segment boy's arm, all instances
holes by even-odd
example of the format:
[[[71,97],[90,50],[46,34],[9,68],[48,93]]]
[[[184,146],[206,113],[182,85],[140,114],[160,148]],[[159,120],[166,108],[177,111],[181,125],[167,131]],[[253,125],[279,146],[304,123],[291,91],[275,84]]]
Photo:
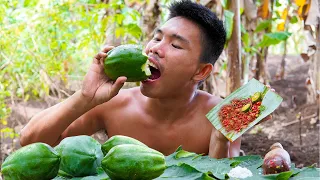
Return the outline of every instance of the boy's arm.
[[[98,128],[99,122],[95,113],[96,109],[92,109],[94,106],[84,100],[79,90],[70,97],[64,101],[41,112],[35,115],[26,126],[22,129],[21,134],[20,142],[22,146],[32,143],[37,142],[42,142],[46,143],[50,145],[55,145],[60,142],[63,138],[71,135],[80,133],[87,134]],[[79,124],[78,130],[71,127],[76,124]],[[79,132],[72,132],[77,131]]]
[[[232,142],[230,142],[225,138],[223,134],[214,128],[213,128],[210,141],[209,150],[209,155],[210,157],[219,158],[234,157],[239,156],[241,143],[241,137],[240,137],[236,140]],[[220,97],[210,96],[210,100],[208,104],[209,109],[211,109],[223,100]]]
[[[236,157],[240,155],[241,139],[241,135],[240,137],[235,140],[236,141],[230,142],[229,154],[229,157]]]
[[[101,125],[98,118],[98,112],[96,112],[95,107],[112,99],[120,90],[126,80],[126,77],[119,77],[114,83],[104,74],[104,60],[107,56],[106,53],[114,47],[108,46],[95,56],[91,65],[84,79],[82,88],[66,100],[35,115],[23,129],[21,132],[20,141],[21,145],[24,146],[31,143],[38,142],[43,142],[51,145],[55,145],[64,137],[74,134],[86,133],[87,134],[97,130]]]
[[[214,128],[213,129],[211,135],[209,149],[209,155],[210,157],[219,159],[221,158],[225,158],[229,157],[229,151],[230,143],[227,138],[225,138],[223,134]]]

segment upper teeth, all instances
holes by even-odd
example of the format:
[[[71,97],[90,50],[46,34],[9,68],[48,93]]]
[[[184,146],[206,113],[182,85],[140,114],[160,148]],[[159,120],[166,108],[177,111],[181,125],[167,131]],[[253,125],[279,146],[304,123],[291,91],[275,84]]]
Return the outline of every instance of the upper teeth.
[[[148,62],[149,66],[151,66],[157,69],[156,65],[150,61],[149,60],[149,64]]]

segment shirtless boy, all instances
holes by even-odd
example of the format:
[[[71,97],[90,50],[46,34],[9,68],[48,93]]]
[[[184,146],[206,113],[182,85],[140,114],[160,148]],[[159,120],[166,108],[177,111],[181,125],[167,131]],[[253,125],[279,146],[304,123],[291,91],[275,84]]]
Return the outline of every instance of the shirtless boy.
[[[145,51],[149,58],[157,67],[160,73],[160,77],[156,79],[149,79],[141,83],[140,87],[121,89],[127,77],[120,77],[113,83],[103,72],[103,62],[106,57],[106,53],[114,47],[107,46],[93,58],[93,62],[84,78],[82,88],[66,100],[35,115],[22,131],[20,141],[23,146],[36,142],[43,142],[55,146],[63,139],[70,136],[83,135],[91,135],[100,130],[105,130],[109,137],[116,135],[124,135],[132,137],[141,141],[150,147],[168,155],[174,152],[178,146],[182,145],[185,150],[198,153],[203,153],[215,158],[238,156],[240,148],[241,138],[231,144],[218,130],[216,130],[205,116],[222,99],[197,89],[198,85],[209,76],[215,62],[224,48],[226,33],[222,22],[208,9],[198,4],[186,0],[170,4],[170,17],[163,25],[155,30],[154,36],[145,47]]]

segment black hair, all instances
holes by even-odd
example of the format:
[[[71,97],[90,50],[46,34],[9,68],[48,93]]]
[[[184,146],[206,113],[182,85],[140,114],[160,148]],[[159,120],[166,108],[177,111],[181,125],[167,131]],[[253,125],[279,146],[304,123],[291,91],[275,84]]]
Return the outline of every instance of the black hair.
[[[202,50],[200,57],[200,62],[214,64],[219,57],[223,50],[226,40],[226,32],[222,21],[218,19],[215,13],[214,13],[208,8],[199,4],[193,2],[189,0],[182,0],[180,1],[176,1],[169,5],[169,10],[170,12],[168,20],[172,18],[180,16],[185,18],[197,24],[201,30]]]

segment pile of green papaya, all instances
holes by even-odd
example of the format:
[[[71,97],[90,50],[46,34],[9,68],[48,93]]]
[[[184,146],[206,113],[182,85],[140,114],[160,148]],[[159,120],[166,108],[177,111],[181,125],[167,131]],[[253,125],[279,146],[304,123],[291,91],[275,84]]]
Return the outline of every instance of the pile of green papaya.
[[[65,138],[54,148],[44,143],[34,143],[23,147],[19,149],[6,158],[1,167],[1,173],[5,180],[26,180],[75,179],[81,180],[100,179],[123,180],[127,179],[138,180],[149,180],[157,178],[165,171],[166,167],[165,156],[161,153],[149,147],[136,139],[125,136],[119,135],[114,136],[109,139],[102,145],[91,136],[82,135]]]

